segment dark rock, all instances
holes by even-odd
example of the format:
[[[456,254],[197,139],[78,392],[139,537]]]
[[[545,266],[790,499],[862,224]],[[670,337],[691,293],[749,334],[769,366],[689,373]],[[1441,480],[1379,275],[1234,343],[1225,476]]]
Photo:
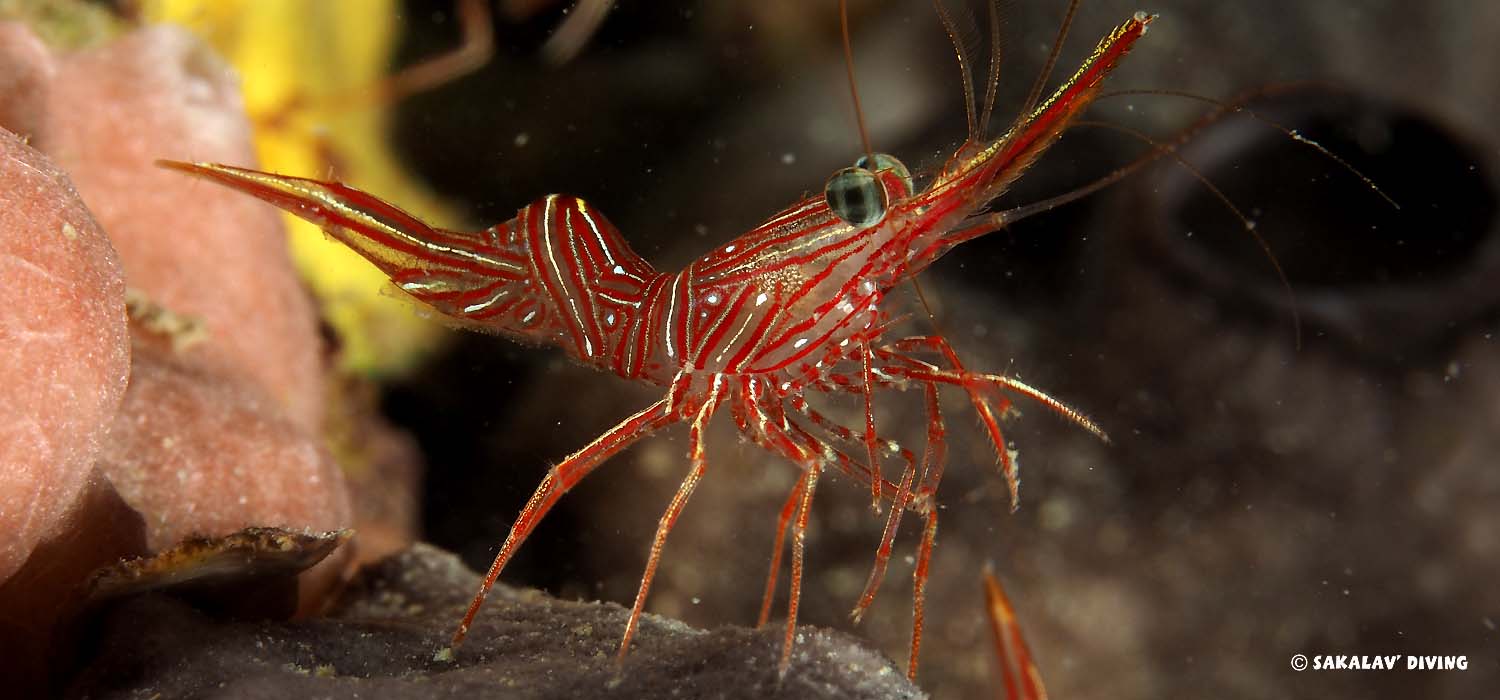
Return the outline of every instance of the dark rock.
[[[706,631],[647,614],[624,666],[616,666],[616,648],[628,611],[615,604],[559,601],[538,592],[496,587],[464,645],[447,661],[436,660],[479,580],[453,556],[430,546],[420,545],[364,569],[325,618],[287,622],[221,621],[169,596],[147,595],[124,602],[98,619],[98,645],[67,693],[68,697],[349,698],[576,698],[587,697],[776,698],[924,698],[889,661],[845,634],[809,628],[801,629],[789,675],[778,683],[776,668],[781,643],[777,631],[726,627]]]

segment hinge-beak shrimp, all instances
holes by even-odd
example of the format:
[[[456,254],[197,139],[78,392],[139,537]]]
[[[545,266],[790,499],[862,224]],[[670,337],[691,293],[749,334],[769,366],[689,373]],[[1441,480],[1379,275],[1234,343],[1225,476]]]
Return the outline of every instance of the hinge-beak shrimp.
[[[871,153],[830,177],[821,193],[805,198],[676,272],[660,272],[634,252],[606,217],[577,196],[548,195],[520,209],[514,219],[476,232],[437,230],[390,204],[346,185],[215,164],[160,163],[254,195],[319,225],[384,271],[397,287],[459,325],[559,348],[581,363],[664,388],[664,395],[551,468],[520,513],[453,636],[456,647],[468,632],[488,592],[516,551],[561,497],[608,459],[664,426],[688,423],[690,469],[660,519],[619,649],[622,658],[631,645],[667,537],[707,469],[703,432],[710,419],[727,408],[740,432],[753,443],[798,465],[801,472],[782,509],[761,620],[768,617],[788,525],[792,530],[790,594],[779,672],[790,667],[810,507],[824,471],[831,468],[869,487],[877,505],[890,504],[872,572],[853,613],[856,618],[875,600],[902,515],[909,510],[924,519],[914,574],[913,631],[908,674],[915,676],[922,628],[923,590],[939,521],[935,500],[944,469],[946,426],[937,404],[940,387],[957,387],[967,394],[997,454],[1013,506],[1018,500],[1018,469],[999,422],[1017,396],[1035,402],[1103,439],[1105,433],[1082,413],[1010,376],[968,370],[942,335],[886,338],[896,319],[884,310],[885,296],[955,247],[1042,208],[989,212],[989,205],[1039,157],[1097,96],[1101,83],[1146,32],[1155,17],[1139,12],[1106,35],[1079,69],[1038,106],[1040,83],[1012,127],[996,139],[980,134],[993,103],[993,90],[985,97],[984,119],[975,120],[971,94],[969,137],[921,190],[899,159]],[[921,456],[880,436],[869,410],[871,393],[888,389],[920,389],[925,399],[927,444]],[[865,426],[845,428],[808,405],[806,394],[838,392],[865,398]],[[897,482],[882,477],[882,458],[904,465]]]

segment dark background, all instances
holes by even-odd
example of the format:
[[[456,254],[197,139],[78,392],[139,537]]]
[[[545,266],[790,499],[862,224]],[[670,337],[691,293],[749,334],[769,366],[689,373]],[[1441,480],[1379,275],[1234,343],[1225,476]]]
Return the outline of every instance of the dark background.
[[[1269,260],[1231,212],[1184,169],[1167,160],[1098,195],[962,247],[922,278],[942,328],[971,367],[1013,373],[1091,414],[1115,439],[1108,447],[1028,404],[1007,427],[1023,464],[1022,509],[1014,515],[972,412],[957,395],[944,399],[952,441],[920,682],[938,698],[992,693],[978,572],[991,561],[1007,584],[1053,697],[1475,697],[1500,685],[1500,568],[1500,360],[1495,337],[1500,296],[1495,173],[1500,154],[1500,7],[1490,3],[1339,0],[1335,2],[1157,0],[1148,9],[1162,15],[1107,86],[1183,90],[1217,98],[1300,80],[1320,83],[1251,104],[1260,115],[1311,137],[1365,173],[1401,206],[1397,211],[1340,165],[1253,118],[1227,116],[1191,138],[1182,153],[1256,224],[1294,287],[1290,303]],[[832,3],[770,1],[754,3],[622,3],[577,60],[555,69],[535,56],[561,7],[518,23],[497,17],[498,56],[478,73],[403,103],[393,133],[411,167],[485,226],[549,191],[586,196],[657,267],[671,270],[761,221],[859,156]],[[386,393],[386,413],[415,434],[428,460],[426,536],[483,569],[545,468],[655,397],[655,390],[571,365],[560,353],[470,334]],[[777,509],[795,477],[793,466],[740,444],[725,418],[713,430],[710,472],[672,537],[648,609],[702,626],[754,623]],[[568,597],[631,600],[657,518],[687,467],[680,428],[617,458],[562,501],[503,577]],[[899,155],[923,179],[965,135],[958,70],[929,3],[853,2],[856,70],[876,149]],[[881,530],[861,489],[834,477],[819,491],[802,620],[845,629]],[[1023,204],[1085,184],[1145,150],[1142,142],[1106,128],[1072,130],[1000,205]],[[1046,54],[1065,2],[1006,2],[997,131],[1011,118]],[[908,519],[880,601],[856,632],[903,660],[910,630],[910,573],[917,521]],[[1104,100],[1089,116],[1171,139],[1208,107],[1179,97],[1140,96]],[[1292,672],[1294,654],[1467,654],[1469,671]],[[447,2],[410,2],[399,65],[453,46],[457,35]],[[1081,9],[1051,84],[1071,72],[1096,41],[1139,7],[1097,0]],[[922,443],[918,394],[887,396],[876,416],[883,430],[915,447]],[[982,80],[985,44],[983,3],[976,3],[963,34]],[[832,412],[851,417],[854,406],[816,398]]]

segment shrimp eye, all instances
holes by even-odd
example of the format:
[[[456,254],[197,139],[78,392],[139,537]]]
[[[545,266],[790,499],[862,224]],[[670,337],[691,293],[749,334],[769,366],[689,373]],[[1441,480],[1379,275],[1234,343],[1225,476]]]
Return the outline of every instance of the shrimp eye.
[[[889,170],[895,172],[901,179],[906,188],[901,197],[909,196],[914,190],[914,182],[909,170],[901,161],[892,155],[877,152],[873,157],[873,167],[869,156],[862,156],[855,162],[855,167],[877,172]]]
[[[887,205],[887,196],[884,188],[874,173],[863,168],[853,167],[842,169],[831,176],[825,187],[825,198],[830,208],[840,219],[857,228],[864,228],[880,222],[885,216]]]

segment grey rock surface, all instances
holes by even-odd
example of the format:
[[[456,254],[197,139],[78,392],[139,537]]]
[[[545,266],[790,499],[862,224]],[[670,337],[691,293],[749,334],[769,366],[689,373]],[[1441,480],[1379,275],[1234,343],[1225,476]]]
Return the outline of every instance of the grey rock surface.
[[[570,698],[925,698],[886,657],[844,634],[809,628],[801,629],[790,672],[778,683],[779,633],[734,627],[703,630],[648,614],[623,667],[616,665],[616,648],[628,611],[615,604],[560,601],[537,592],[497,586],[466,641],[449,662],[434,660],[434,652],[444,646],[479,579],[453,556],[430,546],[418,545],[361,571],[327,617],[289,622],[219,620],[173,598],[154,594],[126,601],[100,618],[97,648],[66,694],[74,698]]]

